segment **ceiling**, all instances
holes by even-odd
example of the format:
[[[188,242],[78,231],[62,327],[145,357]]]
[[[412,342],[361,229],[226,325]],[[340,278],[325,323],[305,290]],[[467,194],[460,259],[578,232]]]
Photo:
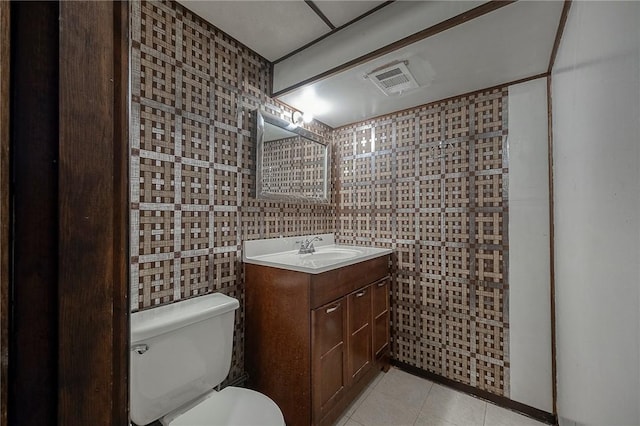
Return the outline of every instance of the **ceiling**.
[[[312,2],[329,21],[331,26],[327,23],[303,0],[233,0],[229,1],[177,0],[183,5],[262,56],[272,62],[331,32],[333,27],[339,27],[377,7],[385,1],[354,1],[316,0]]]
[[[468,20],[462,15],[486,1],[463,2],[405,1],[388,2],[374,1],[273,0],[267,1],[179,1],[185,6],[275,64],[275,79],[289,77],[285,90],[280,90],[277,98],[296,109],[310,113],[332,128],[469,92],[546,73],[563,7],[563,1],[517,1]],[[400,94],[387,96],[363,76],[372,70],[398,60],[406,61],[420,87]],[[376,49],[396,43],[405,37],[421,30],[436,28],[441,21],[457,23],[441,31],[432,31],[427,37],[375,55]],[[368,15],[338,31],[332,29],[346,24],[364,14]],[[310,46],[306,45],[324,35],[322,40]],[[339,68],[335,63],[352,65]],[[365,55],[366,61],[358,60]],[[317,8],[318,14],[309,4]]]

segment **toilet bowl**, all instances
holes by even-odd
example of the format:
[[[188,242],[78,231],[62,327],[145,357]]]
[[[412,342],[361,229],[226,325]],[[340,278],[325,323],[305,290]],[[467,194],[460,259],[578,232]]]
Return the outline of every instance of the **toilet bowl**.
[[[142,426],[158,420],[165,426],[199,426],[222,425],[247,426],[285,426],[284,418],[278,406],[267,396],[252,390],[236,387],[227,387],[219,391],[214,390],[226,377],[230,369],[233,344],[234,312],[239,306],[238,300],[222,294],[217,293],[131,314],[131,343],[130,406],[131,420],[136,424]]]
[[[285,424],[282,414],[277,406],[271,399],[260,393],[247,389],[235,387],[227,387],[219,392],[213,391],[183,412],[178,411],[171,415],[164,417],[161,421],[165,426],[221,425],[254,426],[258,425],[273,426],[281,426]]]

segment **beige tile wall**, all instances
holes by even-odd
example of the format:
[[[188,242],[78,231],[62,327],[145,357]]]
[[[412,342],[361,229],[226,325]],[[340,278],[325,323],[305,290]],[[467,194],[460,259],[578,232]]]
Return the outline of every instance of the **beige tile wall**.
[[[508,208],[507,187],[508,176],[507,141],[507,89],[503,88],[443,101],[336,129],[334,134],[337,235],[340,243],[384,246],[395,249],[395,276],[392,294],[392,356],[397,360],[500,395],[509,396],[508,316],[507,241]]]
[[[286,107],[269,98],[270,73],[268,63],[259,56],[174,2],[135,2],[131,3],[132,114],[130,158],[131,202],[131,310],[142,310],[215,291],[223,292],[240,300],[241,308],[236,316],[234,355],[231,379],[242,375],[244,335],[242,240],[334,231],[334,206],[326,205],[256,201],[252,196],[254,174],[253,111],[260,105],[273,114],[284,116],[290,113]],[[329,138],[331,129],[316,123],[308,129]]]

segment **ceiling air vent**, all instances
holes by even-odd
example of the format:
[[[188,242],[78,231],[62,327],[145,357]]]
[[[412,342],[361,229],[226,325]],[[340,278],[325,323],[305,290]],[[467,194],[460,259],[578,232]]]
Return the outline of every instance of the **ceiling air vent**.
[[[413,89],[420,87],[407,67],[409,61],[397,61],[378,68],[363,76],[372,82],[387,96],[404,92]]]

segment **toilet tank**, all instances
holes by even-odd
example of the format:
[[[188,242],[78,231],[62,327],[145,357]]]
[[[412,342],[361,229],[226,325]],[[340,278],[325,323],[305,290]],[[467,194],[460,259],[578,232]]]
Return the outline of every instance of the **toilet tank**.
[[[130,389],[130,406],[131,420],[139,425],[145,425],[164,416],[174,410],[208,392],[223,381],[229,372],[232,352],[235,310],[239,307],[239,302],[235,299],[219,293],[215,293],[131,314]]]

